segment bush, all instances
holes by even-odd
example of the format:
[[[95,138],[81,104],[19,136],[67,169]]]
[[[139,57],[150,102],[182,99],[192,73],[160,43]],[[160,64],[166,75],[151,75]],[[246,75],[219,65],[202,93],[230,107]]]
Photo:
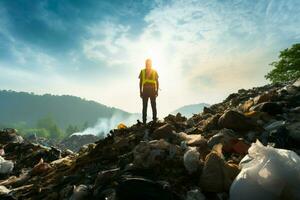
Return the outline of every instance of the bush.
[[[32,128],[30,129],[26,129],[22,130],[21,134],[25,136],[27,136],[31,135],[36,134],[36,136],[40,137],[49,138],[50,134],[48,130],[47,132],[47,130],[43,128],[41,129],[36,128]]]

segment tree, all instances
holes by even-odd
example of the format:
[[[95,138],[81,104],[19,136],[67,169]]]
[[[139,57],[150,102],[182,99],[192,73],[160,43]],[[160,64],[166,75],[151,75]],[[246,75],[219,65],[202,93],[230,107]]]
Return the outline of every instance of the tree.
[[[47,116],[41,119],[37,122],[37,128],[44,129],[45,129],[50,132],[50,137],[53,138],[59,139],[63,137],[63,133],[61,129],[57,126],[54,120],[51,116]]]
[[[70,125],[69,125],[66,130],[65,132],[67,137],[68,136],[69,136],[73,134],[73,133],[80,132],[79,128],[75,125],[74,126]]]
[[[49,138],[50,134],[49,131],[43,128],[38,129],[36,128],[31,128],[23,130],[22,130],[21,134],[23,134],[23,136],[27,136],[31,135],[36,134],[36,136],[40,137]]]
[[[270,80],[272,83],[292,81],[298,79],[300,76],[300,43],[296,44],[295,44],[291,47],[284,50],[280,52],[279,59],[279,60],[269,64],[275,68],[265,76],[265,78]]]

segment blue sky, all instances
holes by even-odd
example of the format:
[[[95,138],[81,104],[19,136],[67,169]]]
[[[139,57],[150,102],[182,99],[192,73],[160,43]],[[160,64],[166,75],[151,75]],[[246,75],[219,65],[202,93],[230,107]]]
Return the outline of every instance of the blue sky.
[[[271,68],[268,64],[277,59],[279,51],[292,45],[300,42],[300,0],[171,0],[166,1],[154,0],[81,0],[1,0],[0,8],[0,88],[32,92],[39,94],[49,93],[74,95],[97,101],[107,105],[121,108],[131,112],[140,112],[141,106],[138,90],[138,75],[147,57],[152,57],[154,66],[160,75],[161,89],[158,100],[158,108],[161,116],[183,105],[202,102],[213,103],[219,102],[230,93],[242,88],[250,88],[268,83],[263,77]]]

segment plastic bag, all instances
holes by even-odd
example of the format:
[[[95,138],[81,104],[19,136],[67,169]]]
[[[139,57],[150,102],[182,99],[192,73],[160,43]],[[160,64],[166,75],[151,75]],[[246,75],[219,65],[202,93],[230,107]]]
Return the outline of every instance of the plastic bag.
[[[230,188],[230,200],[271,199],[300,199],[300,157],[295,152],[283,149],[279,149],[268,146],[264,146],[258,141],[252,144],[248,151],[248,156],[239,163],[242,170],[236,178]]]
[[[193,148],[189,148],[189,150],[185,153],[183,158],[184,162],[184,165],[187,171],[191,174],[197,171],[200,165],[200,154],[195,147]]]
[[[13,162],[9,160],[5,160],[1,155],[0,158],[0,174],[6,174],[12,172],[12,169],[13,171],[14,166]]]

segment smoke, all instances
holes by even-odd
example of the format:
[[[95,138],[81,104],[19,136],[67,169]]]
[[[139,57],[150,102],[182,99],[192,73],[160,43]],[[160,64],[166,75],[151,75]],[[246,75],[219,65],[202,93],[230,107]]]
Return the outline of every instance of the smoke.
[[[102,138],[106,137],[110,130],[117,128],[118,124],[122,123],[126,125],[126,126],[130,126],[134,124],[139,117],[139,114],[133,114],[128,117],[120,114],[112,114],[114,115],[110,118],[99,118],[96,123],[93,127],[89,127],[83,131],[74,133],[71,135],[95,135],[101,138]]]

